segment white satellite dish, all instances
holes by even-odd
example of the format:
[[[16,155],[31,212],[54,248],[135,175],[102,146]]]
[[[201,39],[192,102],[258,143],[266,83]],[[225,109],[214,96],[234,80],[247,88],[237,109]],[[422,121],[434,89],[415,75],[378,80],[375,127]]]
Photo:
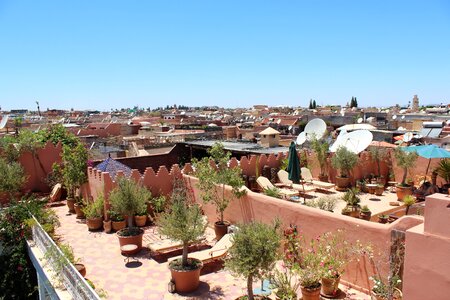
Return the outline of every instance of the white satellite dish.
[[[397,115],[393,115],[392,118],[393,120],[397,119]]]
[[[404,134],[403,139],[404,142],[408,142],[412,140],[413,136],[413,133],[412,132],[408,132]]]
[[[132,124],[132,120],[130,120],[132,119],[128,120],[127,124],[130,125]]]
[[[296,140],[296,144],[298,145],[302,145],[306,140],[306,135],[304,130],[303,132],[301,132],[298,136]]]
[[[339,134],[336,139],[332,146],[328,149],[330,149],[330,152],[335,152],[337,149],[340,143],[343,139],[343,138],[347,133],[348,132],[344,129],[340,130]]]
[[[288,128],[289,131],[292,130],[292,126],[293,127],[291,124]]]
[[[359,124],[363,122],[363,119],[361,117],[357,119],[357,123],[359,123]]]
[[[387,108],[385,112],[388,113],[391,111],[388,109]]]
[[[0,129],[3,129],[6,125],[9,118],[9,115],[4,115],[3,117],[2,115],[2,120],[0,122]]]
[[[405,117],[404,114],[401,118],[402,120],[406,118]]]
[[[373,139],[373,135],[370,131],[366,130],[357,130],[343,135],[341,139],[337,140],[338,143],[335,142],[330,150],[332,152],[334,152],[341,147],[345,147],[350,151],[357,154],[365,150],[369,146]]]
[[[325,122],[321,119],[319,118],[315,118],[307,123],[304,131],[306,135],[306,140],[310,140],[314,137],[317,139],[321,139],[324,135],[326,131],[327,126]]]
[[[276,123],[279,124],[281,124],[281,121],[283,120],[279,119],[278,119]]]
[[[345,116],[345,110],[341,110],[340,112],[341,116]]]

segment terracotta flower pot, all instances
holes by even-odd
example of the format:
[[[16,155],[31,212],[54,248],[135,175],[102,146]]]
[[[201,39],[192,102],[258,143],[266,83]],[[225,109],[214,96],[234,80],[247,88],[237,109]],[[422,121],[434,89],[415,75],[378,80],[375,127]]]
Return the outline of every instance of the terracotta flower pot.
[[[337,176],[336,179],[336,184],[337,190],[342,191],[346,190],[350,185],[350,178],[348,177],[343,177]]]
[[[321,287],[320,285],[316,288],[312,288],[312,289],[301,286],[302,299],[305,300],[320,300],[320,295]]]
[[[328,175],[320,175],[318,176],[319,180],[319,181],[326,182],[328,182]]]
[[[214,225],[214,229],[217,241],[221,239],[227,232],[230,225],[231,224],[227,221],[224,221],[222,224],[220,221],[216,221]]]
[[[176,292],[183,293],[195,291],[198,287],[200,283],[200,272],[204,264],[199,260],[191,258],[190,261],[194,260],[198,262],[199,267],[197,269],[189,270],[180,270],[174,269],[169,263],[169,268],[171,272],[172,281],[175,283],[175,288]]]
[[[71,198],[67,198],[69,199],[66,199],[66,201],[69,211],[69,213],[75,213],[75,209],[74,207],[75,203],[75,199]]]
[[[321,294],[328,297],[337,295],[338,289],[338,288],[340,280],[340,276],[336,278],[322,278]]]
[[[81,275],[83,277],[87,276],[86,275],[86,270],[85,265],[80,263],[78,263],[74,264],[74,265],[76,269]]]
[[[383,196],[382,195],[384,191],[384,186],[377,186],[375,189],[375,195],[379,196]]]
[[[102,217],[98,217],[96,218],[88,218],[86,221],[87,227],[88,225],[88,230],[92,231],[97,230],[101,228],[102,228],[103,224],[103,219]]]
[[[116,234],[119,240],[119,243],[121,247],[125,245],[133,244],[137,246],[137,248],[135,251],[128,253],[131,254],[135,254],[139,252],[142,248],[142,242],[144,231],[143,229],[135,228],[126,228],[119,230]],[[130,231],[131,229],[132,233],[130,235]]]
[[[122,221],[112,221],[112,228],[114,231],[118,231],[125,228],[126,226],[126,221],[124,220]]]
[[[74,209],[76,214],[76,218],[79,219],[85,219],[85,216],[83,210],[82,212],[83,205],[76,203],[74,205]]]
[[[366,212],[360,211],[360,218],[364,220],[370,221],[371,217],[371,212],[369,211],[370,212]]]
[[[136,226],[141,227],[145,226],[147,221],[147,217],[146,215],[142,215],[142,216],[137,215],[135,216],[134,217],[134,218]]]
[[[388,217],[386,218],[379,217],[378,222],[384,224],[388,223],[389,218]]]
[[[398,201],[403,201],[404,197],[406,197],[408,195],[412,195],[412,188],[409,186],[398,186],[397,185],[396,190]]]

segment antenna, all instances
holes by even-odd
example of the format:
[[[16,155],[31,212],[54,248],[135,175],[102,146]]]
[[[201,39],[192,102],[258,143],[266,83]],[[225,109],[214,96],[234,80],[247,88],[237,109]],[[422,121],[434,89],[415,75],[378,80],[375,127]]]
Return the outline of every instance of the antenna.
[[[359,124],[362,123],[363,119],[361,117],[357,119],[357,123]]]
[[[298,145],[302,145],[306,140],[306,134],[304,130],[303,132],[301,132],[298,136],[296,140],[296,144]]]
[[[307,124],[304,131],[306,135],[306,140],[310,140],[314,137],[317,139],[321,139],[324,135],[325,134],[327,125],[326,124],[323,120],[319,118],[315,118],[307,123]]]

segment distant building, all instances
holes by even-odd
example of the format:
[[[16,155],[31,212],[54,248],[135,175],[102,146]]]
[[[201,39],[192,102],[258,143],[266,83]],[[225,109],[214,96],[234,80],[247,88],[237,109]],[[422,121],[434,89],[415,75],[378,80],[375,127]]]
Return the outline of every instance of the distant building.
[[[412,112],[418,112],[419,110],[419,100],[417,95],[414,95],[412,103]]]
[[[268,148],[274,147],[278,147],[279,146],[280,138],[280,132],[270,127],[269,127],[259,133],[260,137],[260,142],[261,146]]]

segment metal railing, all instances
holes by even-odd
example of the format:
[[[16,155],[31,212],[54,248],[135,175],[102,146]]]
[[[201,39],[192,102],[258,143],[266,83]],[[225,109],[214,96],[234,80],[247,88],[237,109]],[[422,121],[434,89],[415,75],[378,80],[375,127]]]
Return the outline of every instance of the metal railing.
[[[75,268],[65,257],[61,250],[33,216],[35,223],[32,227],[32,239],[43,254],[46,254],[48,251],[52,251],[48,258],[48,260],[54,271],[59,273],[55,274],[73,298],[77,300],[100,299],[97,293],[93,289]],[[64,261],[66,262],[62,264],[58,262]],[[53,252],[51,249],[57,250]],[[61,264],[58,267],[57,264]]]

